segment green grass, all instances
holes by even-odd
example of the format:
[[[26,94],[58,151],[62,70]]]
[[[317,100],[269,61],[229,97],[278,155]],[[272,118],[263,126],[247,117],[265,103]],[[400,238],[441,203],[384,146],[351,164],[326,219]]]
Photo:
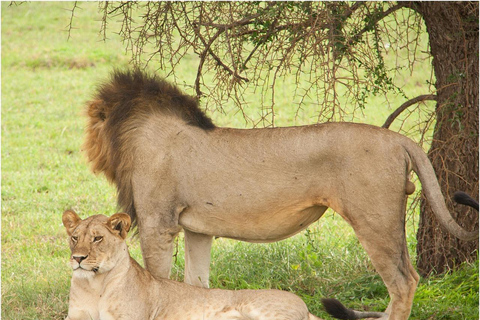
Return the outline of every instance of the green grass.
[[[2,5],[2,211],[2,319],[62,319],[66,316],[70,275],[66,234],[61,222],[61,213],[68,208],[73,208],[84,217],[96,213],[113,214],[116,210],[115,190],[104,178],[91,173],[81,151],[81,144],[85,125],[84,106],[99,81],[105,78],[114,67],[127,67],[130,57],[125,55],[121,41],[113,33],[105,43],[98,34],[99,27],[96,3],[80,3],[71,37],[67,42],[67,28],[72,3],[56,2],[35,2],[14,6]],[[301,296],[313,312],[328,319],[321,309],[320,298],[327,296],[340,298],[352,307],[382,310],[388,303],[388,294],[348,225],[330,211],[306,231],[292,238],[273,244],[252,244],[222,239],[214,241],[211,271],[212,287],[236,289],[245,288],[275,288],[292,291]],[[450,274],[422,281],[416,295],[412,319],[478,319],[478,264],[474,263]],[[315,111],[307,106],[295,119],[296,110],[288,93],[293,91],[287,81],[277,98],[277,125],[298,125],[316,122]],[[403,98],[389,96],[390,108],[384,97],[374,97],[368,102],[374,107],[357,116],[356,121],[381,125],[391,111],[403,102]],[[428,61],[412,75],[398,75],[409,98],[428,92],[429,67]],[[225,104],[223,112],[213,111],[209,113],[218,125],[244,127],[248,125],[232,104]],[[193,84],[196,57],[192,56],[177,70],[179,83]],[[179,280],[183,279],[183,242],[180,236],[172,277]],[[415,232],[418,219],[414,212],[408,215],[408,243],[413,256],[415,246]],[[138,239],[129,239],[132,255],[141,262]],[[259,113],[253,102],[247,110],[250,117],[258,119]],[[246,101],[261,101],[252,94]],[[421,116],[432,110],[429,104]],[[415,119],[408,125],[414,127]]]

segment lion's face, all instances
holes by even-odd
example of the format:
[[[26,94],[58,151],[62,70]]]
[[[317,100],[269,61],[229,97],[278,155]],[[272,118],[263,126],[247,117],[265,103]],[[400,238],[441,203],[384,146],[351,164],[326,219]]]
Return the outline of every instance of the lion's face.
[[[71,252],[70,263],[73,270],[73,277],[90,277],[107,272],[113,269],[120,259],[125,256],[126,249],[126,245],[124,240],[130,227],[130,217],[125,214],[116,214],[109,218],[102,215],[94,215],[82,221],[75,212],[69,210],[64,212],[62,220],[69,236],[69,241]]]

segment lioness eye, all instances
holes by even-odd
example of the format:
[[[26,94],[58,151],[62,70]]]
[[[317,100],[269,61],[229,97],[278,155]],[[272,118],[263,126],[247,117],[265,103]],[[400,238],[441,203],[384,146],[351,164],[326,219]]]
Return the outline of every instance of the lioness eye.
[[[73,242],[77,242],[78,241],[78,237],[76,236],[72,236],[71,238]]]
[[[102,239],[103,241],[103,237],[101,236],[98,236],[94,237],[94,242],[100,242]]]

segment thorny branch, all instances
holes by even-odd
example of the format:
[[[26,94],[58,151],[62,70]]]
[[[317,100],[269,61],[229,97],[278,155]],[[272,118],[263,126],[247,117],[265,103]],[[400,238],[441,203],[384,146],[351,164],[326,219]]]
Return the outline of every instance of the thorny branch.
[[[393,80],[401,64],[388,68],[383,60],[386,52],[407,49],[408,62],[419,53],[410,51],[426,45],[420,41],[419,32],[421,20],[414,11],[402,12],[403,3],[377,2],[273,2],[106,2],[99,5],[99,11],[103,13],[101,32],[106,39],[107,19],[112,16],[121,21],[119,32],[132,56],[135,65],[144,68],[149,64],[154,64],[166,74],[175,74],[175,69],[184,57],[198,56],[195,77],[192,85],[198,98],[206,99],[206,108],[212,105],[221,111],[226,101],[232,101],[244,113],[246,102],[243,94],[247,89],[261,92],[263,125],[275,126],[275,95],[283,92],[277,88],[287,76],[294,75],[296,88],[291,94],[292,103],[298,104],[297,114],[306,104],[315,104],[319,121],[341,120],[354,117],[355,111],[362,111],[369,96],[391,93],[402,93]],[[409,19],[407,28],[402,26],[404,19]],[[427,59],[427,53],[417,59]],[[207,81],[204,75],[213,75]],[[412,62],[407,67],[414,67]],[[384,47],[387,41],[389,48]]]
[[[429,100],[436,100],[438,96],[434,95],[421,95],[409,100],[404,103],[399,107],[388,117],[386,121],[382,126],[384,128],[389,128],[390,126],[397,117],[405,110],[412,105],[421,102]]]
[[[67,41],[70,40],[71,36],[71,32],[73,28],[73,21],[76,8],[77,10],[78,5],[77,1],[75,1],[71,10],[71,14],[68,26],[67,25],[67,30],[68,34]]]

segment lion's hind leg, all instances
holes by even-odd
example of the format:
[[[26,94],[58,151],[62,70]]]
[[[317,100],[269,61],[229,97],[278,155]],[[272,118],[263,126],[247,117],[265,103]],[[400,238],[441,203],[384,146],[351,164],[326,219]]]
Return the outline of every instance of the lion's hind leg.
[[[409,317],[417,285],[419,281],[419,277],[411,264],[406,243],[405,228],[402,217],[392,218],[390,219],[373,219],[358,221],[353,226],[356,234],[371,260],[376,270],[382,278],[387,288],[390,298],[390,302],[385,315],[379,319],[400,320],[407,320]],[[374,212],[373,216],[379,217],[378,212]]]

